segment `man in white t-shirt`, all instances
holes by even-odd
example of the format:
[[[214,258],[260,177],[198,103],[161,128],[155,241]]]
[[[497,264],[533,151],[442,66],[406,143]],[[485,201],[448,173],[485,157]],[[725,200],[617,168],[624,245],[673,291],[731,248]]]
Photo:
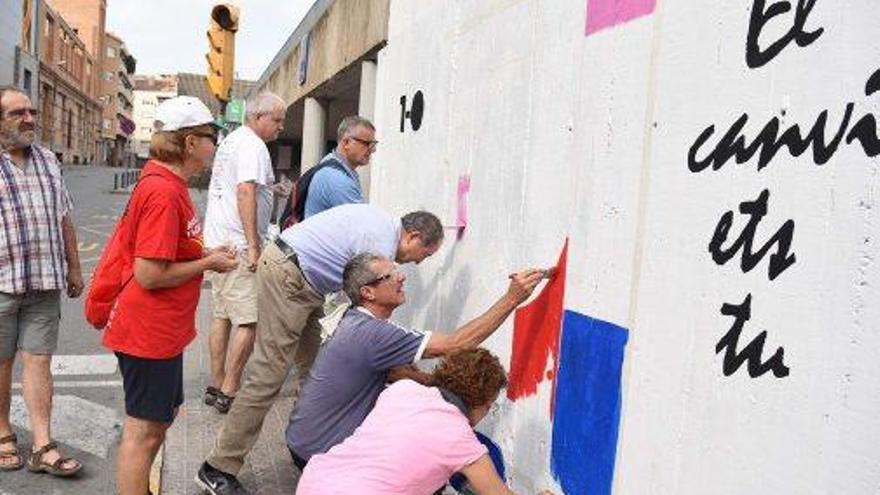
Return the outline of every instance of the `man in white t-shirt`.
[[[276,139],[283,127],[286,107],[284,101],[275,94],[264,92],[246,102],[246,124],[229,134],[218,147],[213,165],[204,230],[205,248],[212,249],[222,246],[229,246],[241,253],[242,259],[237,269],[223,274],[211,274],[213,318],[209,339],[211,361],[212,383],[206,390],[205,403],[214,406],[221,414],[227,412],[239,387],[242,370],[253,348],[257,321],[256,267],[267,233],[272,206],[275,180],[270,155],[265,143]],[[238,328],[230,344],[230,333],[233,326]]]

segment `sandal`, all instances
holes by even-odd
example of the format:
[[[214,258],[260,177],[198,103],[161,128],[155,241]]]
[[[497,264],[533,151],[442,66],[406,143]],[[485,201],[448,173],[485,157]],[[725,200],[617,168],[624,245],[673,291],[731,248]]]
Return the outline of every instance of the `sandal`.
[[[205,405],[212,406],[214,405],[220,393],[219,389],[212,386],[208,386],[205,391],[204,400]]]
[[[229,396],[225,394],[221,391],[218,391],[217,397],[214,406],[220,414],[227,414],[235,398],[234,396]]]
[[[83,467],[80,462],[72,458],[59,457],[54,463],[47,463],[42,460],[43,455],[53,450],[58,450],[57,442],[52,441],[30,454],[27,461],[27,467],[29,471],[37,473],[44,472],[59,477],[69,477],[78,473]],[[75,463],[74,467],[65,468],[63,465],[71,461]]]
[[[25,462],[23,457],[18,449],[17,442],[17,437],[14,433],[7,436],[0,438],[0,445],[11,444],[14,446],[14,451],[6,452],[0,451],[0,471],[12,471],[20,469],[24,466]]]

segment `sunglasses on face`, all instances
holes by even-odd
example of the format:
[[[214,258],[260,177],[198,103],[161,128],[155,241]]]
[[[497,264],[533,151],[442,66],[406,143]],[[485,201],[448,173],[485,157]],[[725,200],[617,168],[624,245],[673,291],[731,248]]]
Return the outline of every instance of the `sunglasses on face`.
[[[392,279],[396,275],[397,271],[395,270],[384,275],[380,276],[363,285],[370,286],[374,286],[383,283],[383,282]]]
[[[216,145],[218,140],[218,137],[216,133],[192,133],[192,135],[209,139],[212,143],[212,144]]]

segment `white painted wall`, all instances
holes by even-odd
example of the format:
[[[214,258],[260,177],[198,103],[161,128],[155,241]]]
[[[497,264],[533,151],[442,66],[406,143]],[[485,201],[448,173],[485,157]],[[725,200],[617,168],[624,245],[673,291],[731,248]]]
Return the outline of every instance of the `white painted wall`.
[[[398,214],[419,207],[438,213],[446,224],[454,223],[458,175],[470,173],[469,227],[459,243],[451,234],[440,253],[409,273],[410,306],[395,316],[426,329],[452,329],[486,308],[506,287],[506,274],[518,267],[554,264],[566,235],[571,237],[566,307],[631,329],[624,371],[624,401],[614,492],[618,494],[871,494],[880,492],[880,386],[880,326],[877,200],[879,166],[857,143],[842,146],[825,166],[814,165],[811,151],[795,158],[784,147],[768,167],[757,172],[757,156],[741,166],[731,162],[719,171],[690,172],[686,163],[690,146],[707,125],[717,125],[711,147],[742,112],[751,115],[745,131],[751,140],[772,117],[781,115],[783,129],[799,122],[805,135],[822,110],[829,109],[827,141],[835,134],[847,102],[856,102],[852,122],[878,109],[878,95],[865,97],[865,80],[880,67],[879,10],[869,2],[818,0],[806,29],[825,28],[821,36],[806,48],[792,44],[763,68],[747,68],[745,50],[752,1],[658,1],[654,14],[585,36],[586,0],[393,0],[387,44],[378,61],[376,119],[381,142],[372,174],[371,200]],[[739,269],[740,256],[719,267],[706,249],[722,213],[757,197],[763,188],[770,189],[769,212],[757,231],[756,250],[789,218],[797,224],[792,247],[798,261],[771,283],[767,276],[768,258],[747,274]],[[546,414],[549,389],[546,382],[535,399],[514,405],[507,403],[482,428],[498,440],[511,462],[512,487],[527,493],[553,484],[547,461],[551,430]],[[752,293],[752,317],[745,327],[741,346],[767,329],[766,359],[781,345],[792,374],[779,380],[768,374],[752,380],[743,368],[728,378],[714,347],[734,321],[718,312],[723,303],[740,303]],[[421,129],[399,132],[400,96],[424,92],[426,107]],[[487,344],[507,363],[510,357],[511,320]],[[790,12],[769,22],[760,39],[765,47],[792,25]],[[731,236],[738,234],[747,219],[737,214]]]

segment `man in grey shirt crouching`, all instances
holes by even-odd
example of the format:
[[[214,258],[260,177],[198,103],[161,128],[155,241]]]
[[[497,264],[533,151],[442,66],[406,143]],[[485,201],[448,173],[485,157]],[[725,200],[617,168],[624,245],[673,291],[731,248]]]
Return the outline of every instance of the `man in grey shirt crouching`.
[[[381,255],[368,253],[356,256],[345,266],[342,286],[354,305],[344,315],[333,335],[322,345],[304,383],[300,398],[291,414],[285,437],[295,463],[301,470],[312,455],[323,453],[350,436],[372,409],[393,368],[410,365],[421,359],[442,356],[459,350],[476,348],[504,322],[513,310],[529,297],[542,278],[544,271],[531,269],[512,275],[508,289],[487,311],[452,333],[424,332],[404,328],[388,320],[394,310],[406,301],[403,286],[406,277],[398,271],[394,263]],[[418,378],[418,374],[410,374],[410,378]]]

